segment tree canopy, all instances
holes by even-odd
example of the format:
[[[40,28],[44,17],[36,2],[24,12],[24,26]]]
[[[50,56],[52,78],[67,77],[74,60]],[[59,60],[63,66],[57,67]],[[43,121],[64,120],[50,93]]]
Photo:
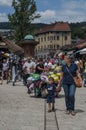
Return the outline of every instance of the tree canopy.
[[[10,21],[14,31],[14,37],[16,41],[17,42],[18,42],[24,38],[25,36],[26,35],[30,33],[32,33],[33,27],[31,26],[31,22],[35,19],[40,17],[40,15],[36,13],[37,10],[35,1],[33,0],[13,0],[12,5],[13,9],[14,7],[14,12],[13,14],[9,14],[8,17],[9,21]]]

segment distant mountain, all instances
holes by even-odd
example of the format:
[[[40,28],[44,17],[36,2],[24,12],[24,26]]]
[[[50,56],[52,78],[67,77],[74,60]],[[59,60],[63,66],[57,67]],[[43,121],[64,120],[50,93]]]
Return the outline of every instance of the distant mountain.
[[[70,25],[72,33],[72,38],[85,38],[86,34],[86,22],[79,22],[75,23],[71,23]]]
[[[0,29],[12,29],[12,27],[10,22],[0,22]]]
[[[72,38],[84,38],[86,31],[86,22],[79,22],[81,23],[77,22],[79,23],[70,23],[70,27],[72,32]],[[7,22],[0,22],[0,29],[12,29],[11,23]],[[32,26],[34,26],[35,30],[36,31],[42,28],[47,25],[49,24],[39,23],[33,23]]]
[[[0,29],[12,29],[11,23],[9,22],[0,22]],[[48,24],[40,23],[33,23],[32,26],[37,27],[35,28],[39,29],[47,25]]]

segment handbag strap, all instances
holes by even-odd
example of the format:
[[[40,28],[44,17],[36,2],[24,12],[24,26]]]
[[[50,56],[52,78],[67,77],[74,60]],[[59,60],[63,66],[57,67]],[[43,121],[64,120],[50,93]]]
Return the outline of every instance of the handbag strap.
[[[74,78],[67,66],[66,67],[66,68],[69,74],[72,78],[74,81]]]

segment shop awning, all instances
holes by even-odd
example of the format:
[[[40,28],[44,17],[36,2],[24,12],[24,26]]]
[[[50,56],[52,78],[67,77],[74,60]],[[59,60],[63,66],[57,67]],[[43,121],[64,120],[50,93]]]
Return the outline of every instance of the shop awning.
[[[86,54],[86,50],[85,52],[80,52],[80,54]]]
[[[7,39],[3,39],[3,42],[7,44],[6,45],[11,52],[17,54],[22,54],[24,51],[21,47]]]
[[[85,48],[81,50],[79,51],[81,52],[86,52],[86,48]]]
[[[81,50],[80,49],[80,54],[86,54],[86,48],[85,48]]]
[[[72,51],[67,52],[68,55],[70,55],[74,52]]]

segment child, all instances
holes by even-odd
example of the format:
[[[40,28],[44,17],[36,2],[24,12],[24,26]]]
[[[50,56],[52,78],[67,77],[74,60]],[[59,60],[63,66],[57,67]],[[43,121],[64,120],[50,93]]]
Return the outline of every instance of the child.
[[[55,92],[58,87],[56,87],[56,85],[54,83],[54,78],[52,77],[49,78],[49,83],[47,85],[45,90],[47,95],[47,99],[48,107],[48,112],[55,111]]]

